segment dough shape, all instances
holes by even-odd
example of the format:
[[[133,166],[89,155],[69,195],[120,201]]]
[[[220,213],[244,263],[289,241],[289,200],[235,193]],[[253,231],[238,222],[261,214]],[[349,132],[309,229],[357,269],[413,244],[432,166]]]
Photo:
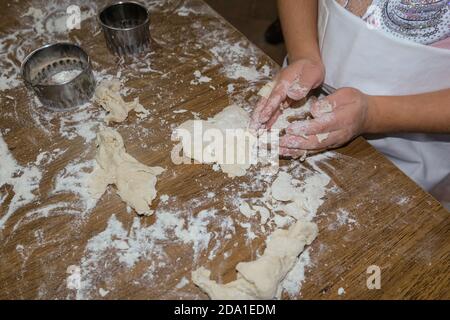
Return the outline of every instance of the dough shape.
[[[213,117],[206,120],[189,120],[181,124],[174,132],[175,138],[181,141],[184,155],[185,156],[198,162],[210,164],[217,163],[222,171],[230,177],[243,176],[252,163],[250,154],[256,148],[257,139],[247,130],[250,119],[248,113],[241,108],[235,105],[230,105]],[[204,141],[204,136],[205,132],[213,133],[216,132],[220,134],[224,141],[220,144],[223,148],[221,151],[215,144],[216,141]],[[233,129],[235,134],[235,139],[225,139],[227,129]],[[226,155],[234,150],[234,161],[227,161]],[[202,130],[194,130],[194,123],[202,124]],[[189,133],[189,137],[183,135],[182,132]]]
[[[96,88],[94,96],[94,101],[103,107],[108,113],[105,118],[105,122],[108,124],[111,122],[123,122],[127,117],[130,111],[134,110],[139,118],[143,118],[150,113],[139,103],[139,98],[135,98],[132,102],[125,102],[120,94],[120,88],[121,84],[119,80],[115,79],[113,80],[104,80]]]
[[[106,190],[108,185],[114,184],[120,197],[140,215],[152,215],[153,211],[149,207],[152,201],[156,196],[156,191],[155,187],[157,180],[157,175],[161,174],[165,169],[158,167],[149,167],[139,162],[126,152],[123,140],[120,134],[116,131],[110,128],[102,128],[97,134],[97,152],[95,157],[96,165],[91,175],[89,183],[89,192],[95,199],[99,199],[103,195]]]
[[[305,246],[311,244],[317,235],[318,229],[315,223],[299,220],[286,230],[278,229],[274,231],[266,242],[266,248],[262,256],[255,260],[250,262],[241,262],[235,267],[238,273],[236,280],[226,284],[220,284],[210,279],[210,272],[206,269],[202,267],[192,272],[192,281],[204,291],[212,299],[216,300],[225,299],[267,299],[280,298],[281,294],[280,284],[288,272],[291,270]]]
[[[291,182],[292,178],[291,175],[283,171],[280,171],[277,178],[273,181],[271,189],[272,191],[272,196],[275,200],[282,201],[290,201],[295,199],[296,195],[296,189],[292,186]]]
[[[268,99],[273,89],[274,89],[275,83],[274,81],[271,81],[267,83],[256,93],[260,96],[265,98]]]
[[[280,171],[277,177],[272,184],[271,188],[272,198],[281,202],[274,206],[273,211],[282,211],[286,214],[298,220],[311,220],[314,212],[316,212],[321,203],[320,199],[325,195],[316,193],[323,189],[330,181],[329,177],[322,175],[313,175],[305,178],[304,185],[303,187],[298,187],[294,185],[295,179],[287,172]],[[315,196],[310,195],[315,192]]]
[[[239,204],[239,209],[242,214],[248,218],[256,214],[256,211],[251,208],[249,204],[245,201],[242,201],[240,205]]]

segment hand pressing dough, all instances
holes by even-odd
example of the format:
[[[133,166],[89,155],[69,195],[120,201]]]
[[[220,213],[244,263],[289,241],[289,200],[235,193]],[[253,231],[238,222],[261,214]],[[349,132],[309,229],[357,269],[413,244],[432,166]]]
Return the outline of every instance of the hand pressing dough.
[[[90,178],[89,185],[89,192],[95,199],[99,199],[106,190],[108,185],[113,184],[117,187],[117,191],[121,198],[140,215],[150,215],[154,213],[149,207],[152,201],[156,196],[156,191],[155,187],[157,180],[157,176],[165,170],[160,167],[149,167],[139,162],[127,153],[124,146],[123,140],[120,134],[111,128],[102,128],[97,134],[97,142],[96,165]]]
[[[217,163],[223,172],[228,174],[229,177],[244,176],[251,163],[249,157],[250,153],[255,148],[256,138],[247,130],[250,119],[248,113],[241,108],[235,105],[230,105],[213,117],[206,120],[189,120],[183,123],[175,130],[174,135],[177,139],[181,141],[184,155],[189,158],[201,163]],[[207,129],[209,133],[218,130],[225,141],[219,146],[224,146],[223,150],[218,149],[214,142],[204,141],[204,134]],[[225,139],[227,129],[240,129],[241,134],[234,139]],[[226,161],[225,155],[233,151],[234,149],[235,161]],[[194,123],[202,123],[202,130],[194,130]],[[189,132],[190,138],[184,136],[181,132]],[[237,155],[246,156],[238,161]],[[248,143],[239,143],[247,140]]]
[[[97,87],[95,91],[94,98],[95,102],[102,106],[108,113],[105,119],[105,123],[116,122],[123,122],[127,117],[129,112],[133,110],[135,111],[138,117],[142,118],[148,115],[149,113],[139,102],[139,98],[135,98],[133,102],[125,102],[119,93],[121,84],[119,80],[115,79],[113,80],[105,80],[100,83]]]
[[[311,244],[316,237],[318,232],[317,224],[299,220],[287,230],[277,229],[272,234],[266,242],[266,248],[262,256],[251,262],[241,262],[236,267],[237,273],[237,280],[231,282],[226,284],[220,284],[210,279],[210,272],[206,269],[202,267],[192,272],[192,279],[194,283],[207,293],[210,298],[216,300],[222,299],[226,300],[231,299],[267,299],[280,298],[281,293],[280,284],[288,272],[291,270],[305,246]]]
[[[276,129],[282,131],[286,129],[291,123],[289,120],[306,118],[306,115],[310,113],[311,109],[311,99],[308,99],[304,105],[299,108],[288,108],[284,110],[277,120],[272,126],[271,129]],[[262,87],[257,94],[267,99],[270,95],[274,87],[275,83],[272,81]],[[329,113],[333,111],[332,105],[328,101],[321,99],[323,100],[319,100],[320,108],[322,113]],[[330,133],[323,133],[319,134],[315,134],[319,142],[325,141],[328,137]],[[306,134],[304,137],[307,138]]]

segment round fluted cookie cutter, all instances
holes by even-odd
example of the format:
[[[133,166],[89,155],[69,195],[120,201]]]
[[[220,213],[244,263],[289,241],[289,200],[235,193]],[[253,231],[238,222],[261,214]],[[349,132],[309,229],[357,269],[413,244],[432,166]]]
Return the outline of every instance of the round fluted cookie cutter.
[[[101,25],[107,46],[111,52],[120,56],[137,54],[146,50],[150,47],[149,14],[148,10],[142,5],[136,2],[119,2],[106,6],[99,12],[98,17],[99,24]]]
[[[89,56],[81,47],[71,43],[57,43],[46,45],[35,50],[26,57],[22,64],[22,76],[27,87],[35,92],[43,106],[54,111],[66,111],[74,108],[90,100],[94,92],[96,83],[91,67]]]

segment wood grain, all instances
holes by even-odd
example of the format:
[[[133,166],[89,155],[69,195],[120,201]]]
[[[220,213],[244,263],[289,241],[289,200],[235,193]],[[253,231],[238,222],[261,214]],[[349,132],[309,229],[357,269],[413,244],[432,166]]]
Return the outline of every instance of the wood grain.
[[[152,7],[151,32],[154,40],[151,55],[147,56],[152,70],[141,71],[136,68],[136,61],[120,60],[109,53],[93,17],[83,22],[81,30],[75,30],[66,35],[72,41],[80,43],[92,57],[94,69],[114,75],[120,70],[128,88],[133,89],[127,99],[138,96],[144,106],[151,110],[151,117],[141,122],[132,113],[123,124],[113,126],[123,135],[128,152],[143,163],[168,168],[158,182],[158,194],[168,194],[172,200],[165,205],[157,198],[151,207],[176,209],[186,218],[197,215],[202,209],[217,208],[217,219],[229,216],[237,220],[242,219],[236,207],[227,205],[230,196],[242,189],[242,185],[252,186],[254,182],[251,175],[233,180],[203,165],[174,165],[168,155],[174,143],[170,141],[171,127],[194,117],[191,112],[173,114],[174,110],[184,109],[197,113],[203,118],[213,115],[233,101],[249,107],[255,102],[255,93],[270,74],[250,82],[244,79],[230,79],[224,70],[234,63],[255,66],[259,71],[266,64],[273,74],[279,67],[223,19],[199,0],[185,1],[164,1]],[[421,189],[363,139],[359,138],[336,152],[335,156],[318,164],[332,179],[333,190],[328,193],[315,218],[321,232],[311,248],[311,262],[298,299],[449,299],[450,247],[450,214],[433,198]],[[82,263],[87,242],[105,229],[113,213],[128,231],[137,215],[128,211],[112,187],[92,211],[84,215],[77,205],[77,196],[70,192],[52,194],[56,176],[70,163],[81,156],[88,160],[94,156],[94,141],[81,138],[68,139],[61,135],[61,121],[71,115],[53,114],[36,107],[31,94],[22,86],[1,92],[0,128],[10,151],[21,166],[33,163],[40,152],[59,148],[67,151],[45,167],[35,201],[17,210],[0,233],[0,299],[72,299],[77,296],[66,284],[68,266]],[[142,257],[133,268],[128,268],[111,254],[111,260],[106,257],[102,269],[92,275],[92,288],[89,298],[102,298],[97,290],[101,287],[109,288],[108,299],[160,299],[207,298],[190,282],[180,290],[175,287],[184,276],[188,279],[193,268],[203,265],[213,270],[213,278],[227,282],[235,277],[235,265],[240,261],[252,259],[264,248],[265,235],[248,242],[243,228],[237,227],[232,240],[222,242],[214,257],[209,261],[208,255],[215,241],[194,260],[191,245],[177,242],[165,242],[166,264],[158,267],[151,278],[145,277],[154,256]],[[36,2],[2,3],[5,18],[0,22],[0,37],[25,24],[18,15]],[[26,213],[62,201],[73,204],[74,213],[70,214],[62,210],[46,217],[25,220]],[[366,285],[367,267],[378,265],[382,271],[381,290],[369,290]],[[222,61],[212,54],[211,48],[226,48],[226,44],[236,44],[245,49],[243,55],[228,57],[224,52]],[[6,199],[0,206],[0,216],[6,213],[13,191],[9,185],[0,186],[0,195],[6,195]],[[190,85],[195,69],[213,79],[209,84]],[[358,223],[340,225],[336,215],[347,211]],[[138,218],[143,228],[153,225],[158,218],[156,213],[153,217]],[[197,13],[179,15],[177,10],[183,5]],[[209,231],[213,234],[221,226],[212,221]],[[227,93],[229,83],[235,86],[234,94]],[[257,193],[263,191],[260,184],[250,190]],[[208,200],[204,195],[214,191],[215,197]],[[342,287],[346,294],[339,296],[337,290]],[[36,38],[36,48],[43,41]],[[308,169],[309,163],[298,165]],[[228,258],[224,257],[225,252],[232,252]],[[258,227],[256,218],[251,224]],[[282,165],[293,165],[285,160]],[[89,110],[99,109],[93,105]]]

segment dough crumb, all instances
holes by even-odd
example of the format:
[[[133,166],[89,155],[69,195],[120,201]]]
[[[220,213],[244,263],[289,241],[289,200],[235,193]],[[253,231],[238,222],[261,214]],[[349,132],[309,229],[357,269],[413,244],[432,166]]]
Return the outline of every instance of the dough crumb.
[[[125,102],[120,94],[120,88],[121,84],[119,80],[114,79],[112,80],[104,80],[96,88],[94,96],[94,101],[97,103],[109,113],[105,116],[105,121],[108,125],[111,122],[123,122],[127,117],[130,111],[134,110],[139,118],[145,118],[149,113],[139,102],[139,98],[135,98],[132,102]]]

